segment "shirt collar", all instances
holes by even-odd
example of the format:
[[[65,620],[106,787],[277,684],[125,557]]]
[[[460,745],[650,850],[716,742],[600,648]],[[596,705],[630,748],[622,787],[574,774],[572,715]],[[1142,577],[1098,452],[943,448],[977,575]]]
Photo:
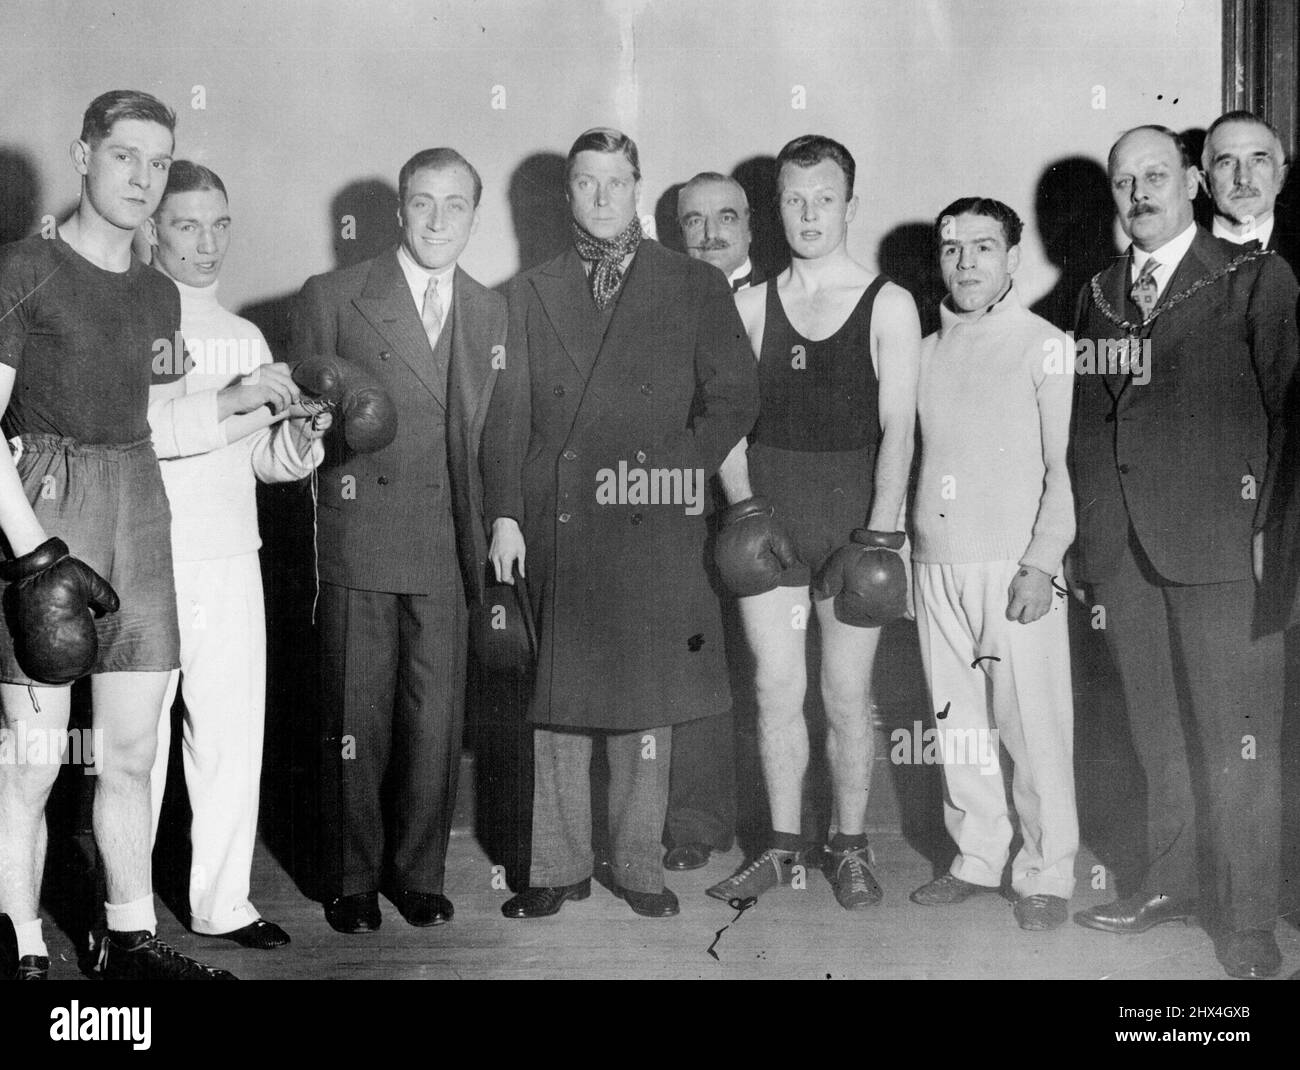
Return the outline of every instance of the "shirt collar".
[[[728,276],[728,282],[733,284],[738,280],[746,278],[753,270],[751,260],[748,256],[743,263]]]
[[[1267,248],[1276,222],[1276,217],[1274,213],[1270,213],[1267,219],[1261,222],[1257,222],[1252,236],[1248,237],[1235,233],[1227,222],[1217,215],[1213,219],[1212,230],[1213,236],[1227,240],[1235,244],[1243,244],[1252,240],[1258,240],[1263,248]]]
[[[398,249],[398,261],[418,311],[422,311],[424,306],[424,297],[431,278],[437,279],[438,287],[437,291],[444,311],[444,318],[451,305],[454,279],[455,265],[437,273],[431,272],[417,263],[404,246],[399,244]]]
[[[1159,266],[1154,272],[1157,277],[1157,285],[1162,289],[1189,249],[1195,237],[1197,228],[1194,220],[1178,235],[1160,247],[1150,252],[1139,249],[1135,244],[1131,246],[1134,278],[1141,272],[1147,260],[1154,257]]]
[[[951,307],[951,297],[946,297],[940,302],[941,333],[945,333],[953,327],[964,324],[968,325],[982,321],[990,315],[1004,315],[1011,310],[1024,309],[1013,278],[1008,288],[1002,296],[980,311],[978,315],[960,314]]]

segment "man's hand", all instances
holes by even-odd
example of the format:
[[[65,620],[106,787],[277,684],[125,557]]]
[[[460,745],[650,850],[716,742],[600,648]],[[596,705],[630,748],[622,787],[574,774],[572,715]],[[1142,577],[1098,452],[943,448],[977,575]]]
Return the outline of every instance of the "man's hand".
[[[294,418],[290,420],[290,431],[293,435],[300,455],[309,451],[312,443],[323,437],[332,425],[333,414],[329,412],[322,412],[313,417]]]
[[[299,400],[299,389],[292,379],[288,365],[284,363],[274,363],[260,366],[219,392],[219,412],[222,419],[230,415],[251,412],[264,405],[269,405],[277,416]]]
[[[1032,623],[1045,615],[1050,608],[1053,591],[1050,574],[1031,566],[1020,566],[1009,587],[1006,619],[1024,624]]]
[[[516,562],[521,577],[526,577],[525,566],[525,541],[518,524],[513,518],[501,517],[494,520],[492,526],[492,538],[488,556],[494,567],[497,582],[513,585],[514,581],[513,573]]]
[[[1254,578],[1257,585],[1262,584],[1264,569],[1264,530],[1255,531],[1252,538],[1252,565]]]

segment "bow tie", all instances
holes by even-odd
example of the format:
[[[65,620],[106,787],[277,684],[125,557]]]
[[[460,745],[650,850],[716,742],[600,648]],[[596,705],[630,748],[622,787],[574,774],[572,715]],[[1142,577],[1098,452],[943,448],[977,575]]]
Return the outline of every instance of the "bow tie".
[[[736,279],[732,280],[731,285],[731,289],[733,294],[744,288],[752,283],[753,272],[752,271]]]
[[[1241,251],[1248,252],[1260,251],[1263,247],[1262,243],[1257,238],[1240,244]]]

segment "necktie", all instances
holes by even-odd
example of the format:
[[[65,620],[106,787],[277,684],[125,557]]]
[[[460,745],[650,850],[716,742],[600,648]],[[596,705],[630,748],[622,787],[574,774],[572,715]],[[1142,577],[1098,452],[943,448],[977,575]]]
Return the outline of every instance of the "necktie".
[[[1141,313],[1144,321],[1149,318],[1156,304],[1158,295],[1158,288],[1153,273],[1160,266],[1153,258],[1149,258],[1144,265],[1140,273],[1134,282],[1130,293],[1130,297]]]
[[[421,317],[431,349],[436,349],[439,336],[443,325],[444,311],[438,291],[438,281],[436,277],[431,277],[425,292],[421,313]]]

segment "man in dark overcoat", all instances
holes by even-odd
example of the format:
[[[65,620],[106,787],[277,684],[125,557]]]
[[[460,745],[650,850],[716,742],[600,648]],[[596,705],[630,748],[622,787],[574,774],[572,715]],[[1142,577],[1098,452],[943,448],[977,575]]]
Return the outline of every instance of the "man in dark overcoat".
[[[601,128],[580,135],[567,157],[567,196],[573,215],[573,248],[512,282],[507,350],[484,430],[482,467],[492,538],[489,556],[500,580],[510,580],[516,567],[530,590],[538,622],[539,658],[529,718],[536,724],[531,886],[502,906],[507,917],[526,918],[555,914],[566,900],[587,897],[592,873],[590,763],[597,740],[608,754],[611,859],[616,890],[638,914],[660,918],[678,913],[677,900],[664,886],[659,850],[667,802],[673,725],[725,711],[729,703],[718,600],[705,577],[705,482],[754,423],[758,405],[756,368],[725,280],[711,265],[680,256],[643,237],[637,211],[640,171],[635,142],[618,131]]]

